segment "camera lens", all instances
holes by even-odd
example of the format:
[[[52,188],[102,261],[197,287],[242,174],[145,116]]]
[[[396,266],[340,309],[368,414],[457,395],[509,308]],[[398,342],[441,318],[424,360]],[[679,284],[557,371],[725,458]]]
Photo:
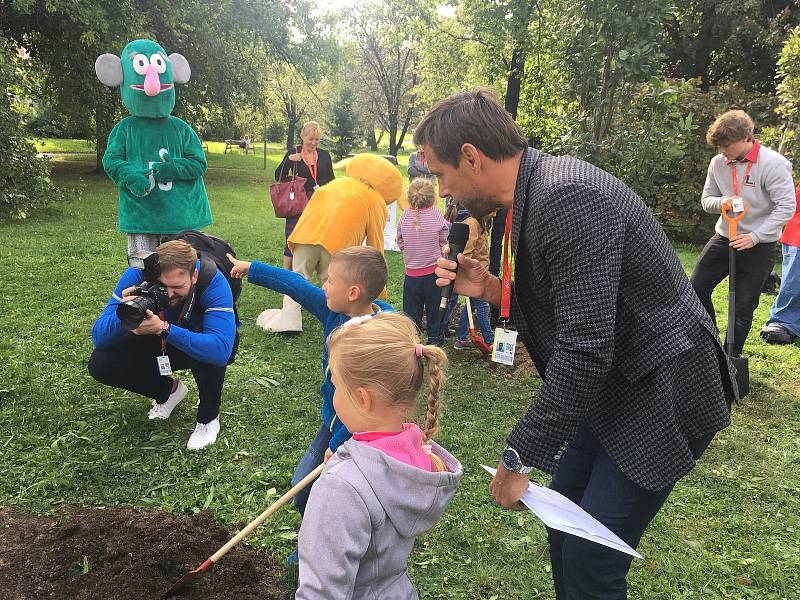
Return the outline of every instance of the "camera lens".
[[[148,294],[143,296],[139,296],[127,302],[119,304],[117,308],[116,313],[121,322],[122,327],[130,332],[140,326],[146,317],[146,312],[148,309],[154,312],[158,312],[157,302]]]

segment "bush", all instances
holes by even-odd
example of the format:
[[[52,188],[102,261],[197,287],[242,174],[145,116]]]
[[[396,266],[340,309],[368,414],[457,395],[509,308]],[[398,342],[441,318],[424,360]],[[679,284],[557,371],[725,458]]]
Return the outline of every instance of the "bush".
[[[651,209],[673,240],[699,242],[711,235],[716,217],[703,212],[700,202],[709,161],[717,151],[705,143],[706,130],[718,114],[733,108],[740,108],[749,112],[759,126],[774,123],[774,100],[759,94],[749,93],[734,85],[719,86],[703,93],[697,80],[666,80],[654,78],[648,82],[640,85],[631,103],[620,108],[608,138],[596,144],[576,130],[564,135],[555,144],[555,153],[567,153],[588,161],[617,176],[635,191]]]
[[[49,176],[49,169],[46,161],[37,158],[35,147],[27,140],[20,116],[14,109],[13,104],[20,90],[15,87],[22,78],[17,75],[18,61],[14,44],[5,37],[0,37],[0,90],[9,90],[0,94],[0,216],[8,218],[24,219],[37,207],[62,198],[62,192],[53,186]]]

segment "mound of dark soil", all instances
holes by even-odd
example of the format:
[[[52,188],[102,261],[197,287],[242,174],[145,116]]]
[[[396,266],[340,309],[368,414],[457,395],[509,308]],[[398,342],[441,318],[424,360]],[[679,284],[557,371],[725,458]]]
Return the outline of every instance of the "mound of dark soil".
[[[157,599],[180,577],[203,562],[233,535],[216,522],[210,512],[202,512],[194,516],[120,507],[103,509],[66,506],[50,516],[24,516],[8,508],[0,508],[0,600],[62,599],[79,600],[140,600]],[[270,563],[264,555],[249,547],[240,544],[232,550],[209,572],[198,576],[177,599],[246,600],[282,600],[292,595],[286,588],[284,568]]]

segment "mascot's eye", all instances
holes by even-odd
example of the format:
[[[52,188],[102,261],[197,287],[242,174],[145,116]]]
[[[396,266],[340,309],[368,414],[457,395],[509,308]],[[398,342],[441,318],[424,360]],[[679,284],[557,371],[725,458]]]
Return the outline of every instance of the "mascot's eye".
[[[150,63],[145,55],[141,54],[137,54],[133,59],[133,67],[136,73],[140,75],[145,75],[148,67]]]
[[[150,64],[156,67],[157,73],[161,74],[166,71],[166,61],[162,55],[158,54],[153,54],[150,58]]]

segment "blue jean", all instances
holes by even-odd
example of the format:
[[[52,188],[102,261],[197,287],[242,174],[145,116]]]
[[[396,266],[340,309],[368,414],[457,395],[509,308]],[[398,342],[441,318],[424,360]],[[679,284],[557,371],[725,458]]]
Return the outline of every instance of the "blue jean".
[[[475,319],[477,323],[477,328],[481,331],[483,338],[487,345],[491,345],[494,340],[494,336],[489,319],[489,304],[485,301],[471,298],[470,301],[475,313]],[[462,309],[457,326],[456,335],[457,339],[463,341],[468,339],[469,335],[469,324],[466,304]]]
[[[403,291],[403,311],[420,327],[423,311],[427,316],[427,331],[428,343],[439,346],[443,346],[443,337],[440,333],[439,322],[440,318],[439,311],[439,306],[441,298],[441,289],[435,285],[436,277],[435,273],[422,276],[415,276],[405,275]]]
[[[800,336],[800,259],[798,247],[782,244],[783,257],[781,286],[777,297],[772,307],[768,324],[775,323],[780,325],[796,336]]]
[[[605,525],[632,547],[636,548],[644,532],[671,492],[672,486],[663,490],[653,491],[642,488],[627,477],[614,463],[588,428],[584,426],[578,432],[563,456],[551,483],[550,487],[572,500]],[[626,577],[633,557],[601,545],[548,528],[552,572],[557,600],[625,600],[627,596]],[[690,442],[690,447],[695,460],[700,457],[715,434],[709,434]]]
[[[323,425],[297,465],[291,483],[293,487],[323,462],[325,453],[329,446],[332,435],[328,428]],[[302,517],[314,482],[312,482],[294,497],[293,502],[296,508]]]
[[[453,313],[456,308],[458,303],[459,295],[454,293],[453,293],[450,298],[447,305],[445,317],[444,322],[444,328],[443,333],[445,337],[448,335],[448,331],[452,318]]]

